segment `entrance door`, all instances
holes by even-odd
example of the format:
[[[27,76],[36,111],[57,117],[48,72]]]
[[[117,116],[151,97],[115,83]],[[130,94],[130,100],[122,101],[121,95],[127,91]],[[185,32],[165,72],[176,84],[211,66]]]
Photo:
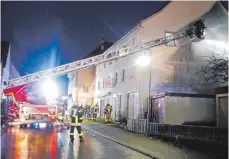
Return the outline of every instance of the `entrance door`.
[[[117,96],[113,97],[113,113],[115,119],[116,117],[116,113],[117,115],[116,110],[117,110],[116,107],[116,97]]]
[[[218,107],[219,111],[219,127],[228,128],[228,97],[220,97],[219,100],[219,109]]]
[[[103,117],[104,117],[104,113],[105,103],[105,99],[101,99],[101,100],[100,104],[101,102],[100,109],[100,116]]]
[[[118,95],[118,102],[117,104],[118,110],[117,114],[120,120],[121,117],[121,95]]]
[[[153,107],[152,111],[154,122],[163,124],[164,122],[165,106],[165,98],[163,97],[161,98],[159,98],[153,99]]]
[[[135,119],[136,119],[138,115],[139,101],[139,96],[138,92],[131,92],[133,93],[128,93],[128,105],[127,103],[128,107],[127,107],[128,109],[128,118]]]

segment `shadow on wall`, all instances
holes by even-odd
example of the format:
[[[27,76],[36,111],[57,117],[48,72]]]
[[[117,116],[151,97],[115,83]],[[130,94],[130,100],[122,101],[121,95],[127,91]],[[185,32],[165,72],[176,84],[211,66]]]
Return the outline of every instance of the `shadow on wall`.
[[[176,53],[169,58],[165,63],[165,68],[172,68],[171,72],[166,79],[162,82],[155,85],[152,91],[156,93],[164,92],[189,93],[195,93],[212,94],[214,93],[213,88],[218,86],[218,84],[213,85],[204,81],[202,77],[201,77],[196,74],[199,70],[206,60],[206,57],[210,57],[214,54],[228,54],[228,46],[225,44],[228,43],[228,16],[221,7],[219,3],[216,3],[210,11],[201,17],[206,25],[207,26],[205,39],[198,42],[194,42],[190,43],[188,38],[184,38],[177,41],[179,47]],[[193,24],[190,24],[186,27],[180,29],[180,31],[185,30]],[[218,43],[223,44],[218,47]]]
[[[199,121],[186,121],[181,125],[185,125],[200,126],[205,126],[216,127],[216,121],[207,122]]]
[[[176,84],[174,81],[173,81],[166,83],[162,83],[156,84],[153,88],[153,92],[156,94],[163,92],[172,93],[180,93],[195,94],[199,94],[201,92],[200,89],[193,87],[195,86],[185,84],[185,83]]]

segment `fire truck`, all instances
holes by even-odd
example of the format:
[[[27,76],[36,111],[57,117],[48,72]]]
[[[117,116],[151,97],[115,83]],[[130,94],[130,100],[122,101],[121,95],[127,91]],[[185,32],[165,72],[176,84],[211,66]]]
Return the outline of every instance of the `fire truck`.
[[[39,124],[40,123],[49,123],[51,126],[54,122],[55,123],[58,113],[58,106],[52,105],[37,105],[25,103],[19,103],[19,115],[18,119],[12,120],[14,121],[9,122],[9,125],[21,125],[24,127],[28,127],[32,126],[30,125],[38,122],[39,127],[43,127],[44,124]]]
[[[22,95],[18,95],[21,90],[28,85],[35,82],[43,80],[47,78],[61,76],[73,71],[77,71],[83,69],[89,68],[90,67],[94,67],[99,64],[109,61],[127,56],[150,48],[169,43],[170,41],[174,41],[183,38],[188,37],[191,39],[203,39],[205,34],[204,30],[206,27],[202,20],[197,20],[191,27],[186,30],[181,32],[177,32],[170,36],[168,36],[157,39],[140,44],[131,46],[130,47],[126,46],[120,49],[120,48],[111,51],[109,49],[103,53],[103,54],[77,61],[49,69],[31,74],[7,81],[4,81],[5,85],[4,86],[4,93],[7,97],[7,95],[14,95],[14,101],[18,102],[19,101],[24,102],[28,99],[23,98],[23,92]],[[16,109],[20,109],[20,113],[16,115],[20,118],[13,120],[18,122],[25,123],[27,119],[36,120],[44,119],[46,120],[55,117],[57,108],[48,105],[44,106],[46,110],[44,114],[42,114],[38,111],[43,107],[34,105],[27,106],[19,104]],[[49,113],[51,108],[51,112],[55,114],[55,115]],[[27,109],[32,111],[30,112],[26,112]],[[33,109],[36,109],[35,113],[33,113]],[[25,113],[24,110],[22,110],[25,109]],[[27,102],[30,103],[32,102]]]
[[[69,124],[63,122],[63,120],[60,120],[60,114],[62,115],[63,113],[59,113],[59,109],[61,111],[60,106],[56,104],[47,104],[47,102],[45,99],[44,95],[40,91],[39,93],[38,88],[34,87],[34,83],[29,83],[31,84],[27,84],[19,86],[4,90],[5,94],[12,97],[9,103],[9,108],[8,123],[10,126],[14,126],[19,125],[24,128],[26,127],[43,128],[47,126],[53,127],[54,126],[59,125],[68,126]],[[36,94],[39,94],[39,97],[36,96]]]

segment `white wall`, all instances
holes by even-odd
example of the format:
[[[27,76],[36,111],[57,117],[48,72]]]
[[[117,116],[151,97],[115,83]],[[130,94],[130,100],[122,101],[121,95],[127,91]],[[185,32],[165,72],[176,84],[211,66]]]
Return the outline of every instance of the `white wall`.
[[[136,65],[136,62],[139,56],[140,56],[144,53],[140,53],[138,54],[134,54],[124,58],[119,59],[116,61],[111,61],[113,62],[110,66],[108,62],[105,69],[103,64],[102,64],[96,68],[97,72],[96,81],[96,87],[95,96],[97,96],[97,98],[95,102],[99,102],[99,96],[102,95],[100,96],[106,95],[106,102],[109,97],[110,104],[113,104],[113,96],[116,95],[121,94],[121,99],[122,97],[121,104],[121,115],[123,116],[127,116],[127,95],[129,92],[138,91],[140,96],[139,95],[140,101],[139,111],[140,109],[139,115],[142,114],[143,110],[143,100],[146,100],[147,93],[148,91],[147,87],[148,87],[149,76],[147,76],[149,73],[149,66],[145,68],[141,68],[140,66]],[[98,89],[98,81],[102,81],[102,78],[106,78],[110,75],[112,77],[114,77],[114,73],[115,73],[117,72],[119,77],[118,76],[117,84],[112,88],[103,88],[99,90]],[[119,78],[122,78],[122,73],[123,68],[125,70],[124,75],[124,81],[120,81]],[[116,98],[116,103],[118,103],[118,98]],[[107,95],[110,91],[111,95]]]
[[[20,77],[20,74],[19,73],[13,64],[12,65],[11,58],[11,48],[9,44],[9,46],[8,53],[6,61],[6,65],[5,66],[1,71],[4,71],[0,73],[2,73],[2,77],[0,82],[1,86],[0,88],[1,94],[1,101],[3,96],[5,99],[4,93],[3,95],[3,91],[5,87],[3,82],[6,81],[7,81],[11,79]],[[8,109],[7,104],[2,105],[4,106],[4,111],[7,111]],[[2,63],[1,62],[1,66],[0,68],[2,67]]]
[[[185,122],[204,122],[214,122],[216,119],[216,112],[215,99],[213,98],[208,98],[188,97],[180,97],[170,96],[166,96],[165,102],[165,119],[164,123],[167,124],[180,125],[184,123]]]
[[[8,81],[10,78],[10,56],[11,58],[10,53],[10,46],[9,48],[9,52],[6,60],[6,64],[4,68],[3,69],[2,75],[1,88],[1,96],[3,96],[4,85],[4,81]]]
[[[210,84],[203,81],[201,77],[196,74],[200,69],[206,59],[214,54],[219,54],[220,56],[228,58],[228,28],[228,15],[220,5],[219,3],[216,3],[212,9],[206,14],[202,17],[205,21],[204,22],[207,26],[205,39],[203,40],[190,42],[189,38],[184,38],[178,41],[177,40],[178,47],[174,48],[163,49],[163,46],[152,49],[153,55],[155,60],[154,71],[154,75],[159,73],[156,71],[160,71],[160,79],[155,79],[152,90],[154,93],[169,92],[192,93],[200,93],[209,94],[213,93],[213,88],[221,85],[217,84]],[[180,30],[185,30],[186,26],[185,28],[179,29]],[[191,26],[191,24],[188,26],[187,27]]]
[[[10,77],[10,56],[11,58],[10,52],[10,48],[9,51],[7,58],[6,64],[4,68],[3,69],[3,81],[1,82],[8,81]]]
[[[10,63],[10,77],[8,78],[12,79],[20,77],[20,75],[18,71],[12,63]]]

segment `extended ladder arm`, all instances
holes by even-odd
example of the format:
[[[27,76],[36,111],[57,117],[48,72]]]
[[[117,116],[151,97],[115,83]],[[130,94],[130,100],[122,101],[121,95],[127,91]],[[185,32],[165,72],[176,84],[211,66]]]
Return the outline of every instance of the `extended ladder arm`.
[[[154,40],[142,44],[131,46],[133,47],[127,47],[111,52],[109,52],[99,55],[85,59],[77,61],[63,65],[49,69],[31,74],[14,79],[8,81],[6,88],[9,88],[29,83],[33,82],[50,77],[63,75],[69,73],[69,72],[79,70],[85,68],[90,67],[115,59],[126,56],[139,51],[145,50],[145,49],[153,47],[167,43],[174,40],[182,38],[188,36],[187,31],[183,32],[179,32],[172,35]]]

